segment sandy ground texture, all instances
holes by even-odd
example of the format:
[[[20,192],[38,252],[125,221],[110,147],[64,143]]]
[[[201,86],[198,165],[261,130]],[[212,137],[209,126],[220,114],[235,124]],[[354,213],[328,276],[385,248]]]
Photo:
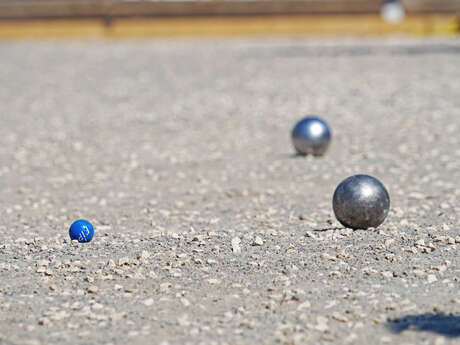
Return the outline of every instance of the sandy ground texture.
[[[460,203],[460,39],[376,39],[262,38],[256,39],[84,42],[2,42],[0,51],[0,344],[364,344],[460,344]],[[357,231],[342,228],[333,216],[331,199],[338,182],[355,173],[373,174],[385,184],[391,196],[391,210],[385,223],[376,229]],[[294,157],[289,132],[297,120],[307,114],[317,114],[329,122],[334,136],[329,152],[322,158]],[[96,235],[90,244],[77,244],[69,242],[68,226],[79,217],[92,221]]]

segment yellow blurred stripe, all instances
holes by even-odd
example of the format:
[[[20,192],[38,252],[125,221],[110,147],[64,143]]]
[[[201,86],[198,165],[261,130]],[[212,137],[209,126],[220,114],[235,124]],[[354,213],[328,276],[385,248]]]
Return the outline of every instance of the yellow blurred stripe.
[[[38,20],[24,21],[0,21],[0,39],[12,39],[57,38],[102,38],[106,35],[104,26],[100,20]]]
[[[407,34],[424,35],[454,35],[460,33],[459,20],[455,15],[431,15],[409,17],[399,24],[391,24],[384,22],[378,15],[367,15],[363,16],[278,16],[256,17],[214,17],[170,18],[120,19],[114,19],[108,26],[101,20],[80,20],[0,21],[0,39],[59,38],[138,38],[180,36],[242,36],[265,35],[365,35]]]
[[[453,16],[419,17],[408,18],[399,24],[390,24],[385,22],[378,16],[328,16],[324,17],[316,16],[288,16],[286,17],[254,17],[200,18],[128,20],[118,20],[108,32],[109,37],[140,37],[163,36],[224,36],[267,35],[271,34],[282,35],[308,34],[319,35],[379,35],[396,33],[417,34],[454,34],[459,32],[457,17]]]

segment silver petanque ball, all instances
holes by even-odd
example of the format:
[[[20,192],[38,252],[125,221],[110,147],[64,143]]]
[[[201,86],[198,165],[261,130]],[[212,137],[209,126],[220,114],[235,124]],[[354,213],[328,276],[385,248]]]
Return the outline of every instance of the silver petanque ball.
[[[389,211],[390,203],[390,197],[385,187],[380,181],[373,177],[366,175],[355,175],[347,178],[339,184],[334,193],[333,198],[333,209],[336,217],[339,222],[346,227],[354,229],[366,229],[370,227],[377,227],[384,221]]]
[[[395,23],[399,23],[404,19],[405,15],[405,10],[402,4],[399,0],[385,0],[380,10],[381,18],[387,22],[397,24]]]
[[[292,130],[292,142],[298,154],[303,155],[310,155],[319,156],[325,153],[329,145],[331,137],[331,132],[326,122],[316,117],[306,117],[298,122]]]

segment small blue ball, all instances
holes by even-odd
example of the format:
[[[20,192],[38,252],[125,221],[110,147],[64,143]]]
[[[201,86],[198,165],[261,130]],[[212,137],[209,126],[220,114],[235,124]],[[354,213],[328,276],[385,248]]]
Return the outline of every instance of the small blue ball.
[[[80,219],[72,223],[69,230],[69,235],[72,241],[73,240],[78,240],[78,242],[82,243],[89,242],[91,241],[94,235],[94,230],[92,225],[89,221],[82,219]]]
[[[330,130],[326,122],[319,118],[315,117],[306,117],[298,122],[292,130],[292,142],[298,154],[303,155],[310,155],[319,156],[324,154],[328,148],[329,144],[330,144],[331,134]]]

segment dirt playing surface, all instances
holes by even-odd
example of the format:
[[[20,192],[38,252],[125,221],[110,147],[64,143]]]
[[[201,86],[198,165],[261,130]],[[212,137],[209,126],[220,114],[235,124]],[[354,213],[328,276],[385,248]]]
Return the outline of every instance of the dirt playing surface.
[[[460,40],[395,38],[367,39],[262,38],[257,39],[85,42],[2,42],[0,51],[0,344],[336,344],[460,344],[460,203]],[[365,231],[345,230],[334,218],[331,201],[334,189],[344,178],[357,173],[371,174],[384,183],[391,196],[391,210],[385,222],[378,228]],[[324,158],[294,157],[289,133],[297,120],[310,113],[321,117],[330,124],[333,140]],[[68,226],[78,218],[90,219],[96,229],[93,242],[86,244],[69,243]]]

